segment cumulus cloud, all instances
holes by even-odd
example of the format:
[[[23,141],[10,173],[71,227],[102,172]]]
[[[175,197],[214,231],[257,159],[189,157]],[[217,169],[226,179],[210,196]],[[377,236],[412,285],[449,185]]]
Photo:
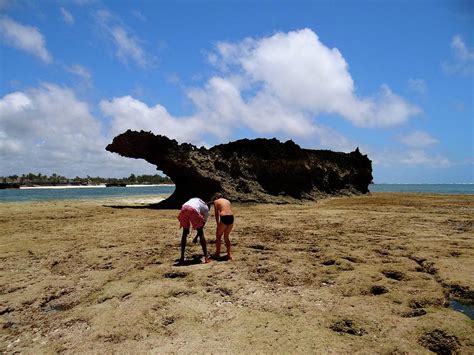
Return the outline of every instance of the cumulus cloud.
[[[71,13],[64,8],[65,7],[61,7],[60,10],[63,21],[67,24],[73,26],[75,22],[74,18]]]
[[[195,112],[189,117],[174,117],[161,105],[150,106],[130,96],[119,97],[102,101],[100,105],[103,112],[111,118],[112,132],[119,133],[129,128],[150,130],[156,133],[166,134],[179,140],[195,142],[208,133],[222,141],[232,136],[235,130],[245,128],[262,135],[299,138],[305,141],[312,140],[322,147],[347,151],[354,149],[356,144],[331,128],[318,124],[317,116],[323,113],[338,114],[358,127],[388,127],[405,122],[412,116],[420,112],[419,108],[407,102],[384,84],[379,92],[369,97],[356,96],[354,82],[348,71],[348,66],[339,50],[325,47],[313,31],[306,29],[287,33],[280,33],[261,39],[246,39],[237,43],[217,43],[215,52],[209,55],[220,74],[209,78],[203,86],[186,89],[187,96],[195,106]]]
[[[134,62],[139,66],[145,68],[151,66],[154,60],[142,47],[140,43],[140,39],[133,35],[122,25],[120,20],[114,16],[109,12],[105,10],[101,10],[97,12],[96,17],[98,23],[105,33],[107,40],[113,44],[115,48],[115,55],[120,61],[126,64],[130,61]]]
[[[119,158],[102,150],[113,136],[128,129],[147,130],[174,138],[180,141],[201,144],[205,140],[223,141],[235,137],[236,130],[245,129],[262,136],[276,136],[282,139],[292,138],[314,148],[327,148],[348,151],[355,149],[356,143],[334,130],[317,122],[318,115],[329,114],[340,117],[359,127],[388,127],[405,122],[421,110],[392,91],[388,85],[383,84],[378,92],[366,97],[358,95],[346,61],[338,49],[326,47],[312,30],[305,29],[258,39],[251,38],[235,43],[218,43],[211,57],[218,72],[201,86],[184,89],[194,106],[194,112],[186,117],[173,116],[161,103],[148,104],[128,95],[101,100],[99,106],[101,113],[108,118],[108,125],[102,127],[92,115],[89,106],[77,98],[70,89],[49,84],[23,92],[19,91],[6,96],[0,101],[1,133],[5,143],[1,148],[4,155],[16,151],[23,160],[35,166],[40,160],[38,154],[45,158],[49,153],[58,166],[65,166],[65,156],[71,156],[78,165],[95,166],[99,171],[114,166],[116,170]],[[119,21],[106,11],[98,13],[98,21],[117,48],[117,56],[143,64],[148,63],[145,51],[134,51],[133,38]],[[80,76],[91,77],[87,69],[74,64],[67,70]],[[119,37],[127,44],[121,47]]]
[[[451,41],[451,47],[453,52],[454,60],[450,62],[443,63],[443,67],[446,72],[450,74],[470,75],[474,74],[474,49],[468,47],[465,43],[463,39],[460,35],[455,35]]]
[[[21,24],[13,20],[7,16],[0,16],[0,37],[3,42],[9,45],[27,52],[36,56],[46,63],[52,62],[52,58],[48,51],[47,51],[44,38],[40,31],[35,27]]]
[[[360,97],[356,94],[353,80],[348,70],[348,64],[338,49],[325,46],[310,28],[286,33],[277,33],[272,36],[258,39],[249,38],[237,43],[218,43],[215,51],[209,55],[209,60],[222,72],[223,76],[211,78],[206,87],[191,91],[189,96],[197,106],[202,108],[202,98],[207,96],[208,112],[221,112],[220,98],[216,95],[225,94],[237,110],[231,113],[227,107],[223,113],[230,121],[232,117],[241,117],[251,126],[259,130],[291,129],[294,134],[312,133],[307,129],[315,116],[322,113],[337,114],[359,127],[386,127],[400,124],[422,111],[393,92],[388,85],[382,84],[379,92],[369,97]],[[272,123],[262,125],[260,112],[275,117]],[[220,86],[220,90],[216,90],[216,83]],[[297,127],[299,122],[301,129]]]
[[[408,146],[415,147],[425,147],[433,145],[439,142],[438,141],[438,140],[426,132],[418,130],[410,133],[406,135],[399,137],[400,142]]]
[[[1,174],[35,171],[46,173],[58,172],[70,176],[89,174],[115,175],[120,172],[127,175],[142,163],[114,156],[104,150],[105,146],[109,143],[109,138],[101,133],[101,126],[99,122],[92,114],[88,104],[78,99],[72,90],[52,84],[43,84],[42,86],[24,91],[19,91],[8,94],[0,99],[0,158]]]
[[[103,113],[111,118],[110,133],[113,136],[122,133],[128,129],[151,131],[155,133],[165,135],[183,142],[195,141],[208,130],[203,121],[196,117],[182,118],[177,118],[170,115],[164,107],[158,104],[152,107],[130,96],[126,96],[107,100],[100,101],[100,107]]]

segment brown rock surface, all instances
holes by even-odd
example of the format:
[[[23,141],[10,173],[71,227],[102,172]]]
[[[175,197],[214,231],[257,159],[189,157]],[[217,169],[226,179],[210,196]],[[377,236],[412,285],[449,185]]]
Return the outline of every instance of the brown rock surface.
[[[175,193],[159,205],[163,208],[178,208],[189,198],[198,196],[208,201],[214,193],[219,191],[233,201],[246,202],[269,202],[284,203],[302,199],[313,200],[326,195],[368,192],[368,186],[372,180],[372,170],[371,161],[357,149],[350,153],[303,149],[291,141],[283,143],[275,139],[245,139],[225,144],[217,145],[209,149],[196,147],[190,144],[181,144],[164,136],[156,135],[149,132],[128,131],[114,138],[113,142],[107,146],[106,150],[131,158],[141,158],[155,165],[175,182],[176,188]]]

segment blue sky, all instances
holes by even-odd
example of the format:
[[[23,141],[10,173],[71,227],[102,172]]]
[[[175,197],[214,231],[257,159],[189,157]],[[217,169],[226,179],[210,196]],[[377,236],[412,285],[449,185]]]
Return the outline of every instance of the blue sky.
[[[24,1],[0,0],[0,175],[40,172],[44,174],[122,176],[154,172],[155,167],[143,161],[121,158],[103,150],[113,137],[129,128],[148,130],[198,145],[209,146],[241,138],[276,137],[282,140],[291,139],[306,148],[352,151],[357,146],[373,160],[375,182],[406,183],[429,183],[474,182],[473,116],[474,46],[474,4],[469,1],[104,1],[95,0],[57,1]]]

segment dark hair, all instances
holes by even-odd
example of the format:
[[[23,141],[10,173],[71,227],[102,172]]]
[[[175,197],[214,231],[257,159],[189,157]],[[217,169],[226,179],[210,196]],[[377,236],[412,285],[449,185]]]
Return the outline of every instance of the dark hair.
[[[216,192],[213,196],[211,201],[213,202],[218,199],[222,198],[223,196],[220,192]]]

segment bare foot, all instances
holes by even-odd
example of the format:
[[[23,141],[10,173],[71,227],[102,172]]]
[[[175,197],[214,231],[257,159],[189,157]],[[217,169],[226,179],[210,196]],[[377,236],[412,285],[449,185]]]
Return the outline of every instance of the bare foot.
[[[227,255],[227,260],[229,261],[233,260],[230,254]]]
[[[202,263],[209,263],[213,260],[209,257],[204,257],[201,259]]]

